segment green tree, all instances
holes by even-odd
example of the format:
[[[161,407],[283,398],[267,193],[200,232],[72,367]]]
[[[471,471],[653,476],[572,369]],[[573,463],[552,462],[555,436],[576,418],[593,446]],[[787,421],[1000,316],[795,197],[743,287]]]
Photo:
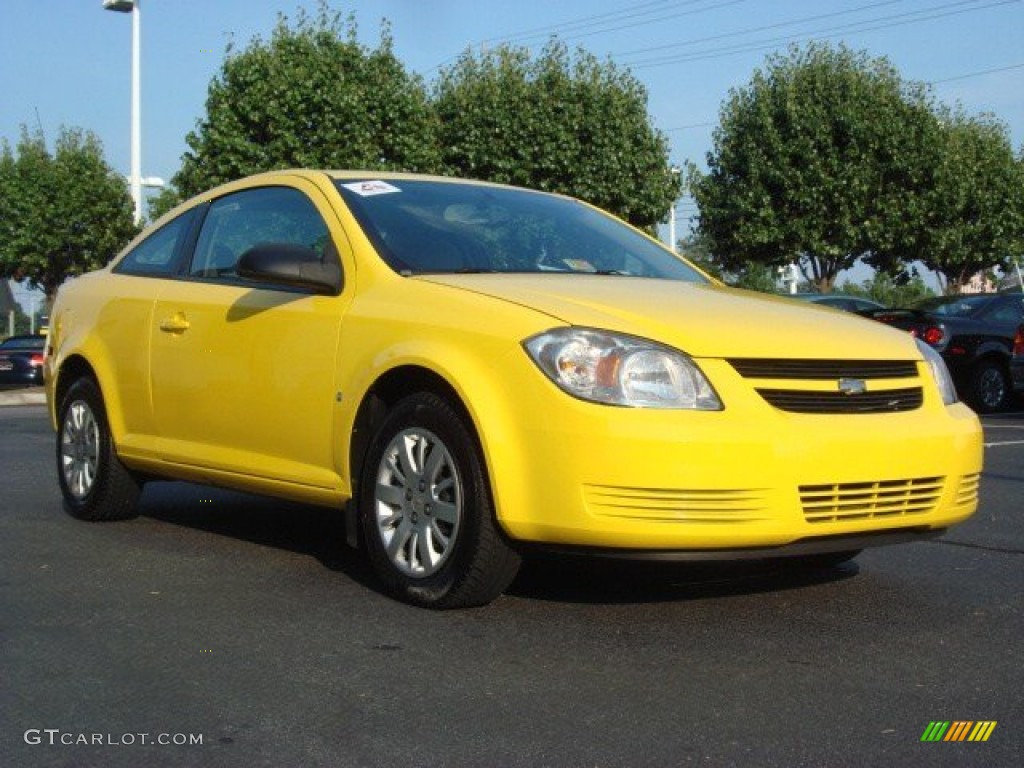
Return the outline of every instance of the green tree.
[[[974,275],[998,267],[1006,271],[1014,258],[1024,253],[1024,175],[1021,171],[1021,160],[1015,157],[1006,126],[990,116],[972,117],[959,112],[947,110],[940,114],[939,155],[932,184],[924,196],[927,205],[925,234],[926,244],[920,255],[921,262],[942,276],[947,293],[956,293]]]
[[[467,50],[452,67],[442,70],[434,90],[434,103],[439,118],[441,143],[446,170],[455,175],[529,187],[572,195],[611,211],[635,225],[650,228],[666,217],[669,207],[679,195],[680,180],[668,161],[668,139],[652,126],[647,110],[647,94],[643,85],[628,72],[580,50],[571,56],[563,42],[551,41],[535,59],[525,48],[502,46],[477,55]]]
[[[711,253],[707,241],[697,233],[693,232],[679,239],[676,244],[676,252],[700,268],[709,275],[724,282],[726,281],[726,276],[720,264],[716,262]]]
[[[699,234],[693,233],[677,242],[677,252],[715,278],[730,286],[765,293],[776,293],[780,291],[779,277],[776,269],[763,263],[747,261],[726,266],[711,253],[707,241]]]
[[[0,312],[0,341],[6,338],[10,335],[17,335],[29,333],[30,329],[30,318],[24,311],[19,303],[14,302],[13,306],[9,307],[4,311]],[[14,321],[12,328],[10,312],[14,313]]]
[[[766,264],[748,261],[728,266],[722,264],[710,251],[706,240],[698,234],[694,233],[677,242],[677,252],[715,278],[730,286],[766,293],[778,293],[779,283],[776,270]]]
[[[858,296],[870,299],[889,307],[898,308],[911,306],[923,299],[934,296],[935,292],[926,285],[915,269],[895,276],[883,271],[877,271],[871,279],[863,281],[859,284],[847,282],[839,286],[839,291],[853,296]]]
[[[147,207],[149,222],[155,221],[186,199],[173,183],[166,185],[148,199]]]
[[[371,50],[358,43],[354,18],[350,16],[345,23],[322,2],[314,19],[301,10],[293,27],[282,14],[268,43],[256,37],[245,50],[235,54],[229,47],[222,69],[209,85],[205,116],[185,139],[189,148],[173,181],[183,197],[189,197],[212,186],[257,172],[292,167],[363,168],[370,170],[433,171],[439,167],[435,120],[422,79],[407,72],[393,53],[390,35],[385,29],[378,48]]]
[[[747,261],[728,276],[727,282],[730,286],[765,293],[778,293],[780,289],[776,268],[766,264],[752,261]]]
[[[904,82],[887,59],[869,59],[866,54],[816,43],[768,58],[764,70],[757,70],[748,86],[732,90],[721,111],[706,175],[691,165],[688,178],[699,209],[698,230],[710,241],[715,256],[727,265],[753,261],[775,267],[794,260],[819,291],[829,292],[838,274],[862,258],[888,270],[921,254],[919,231],[923,204],[920,192],[928,187],[935,164],[937,122],[925,87]]]
[[[30,285],[41,288],[51,303],[57,289],[67,278],[104,265],[138,232],[133,222],[133,207],[126,183],[105,161],[101,144],[93,134],[79,129],[61,129],[51,154],[41,133],[31,133],[23,126],[21,139],[14,150],[5,141],[0,156],[0,277],[28,280]]]

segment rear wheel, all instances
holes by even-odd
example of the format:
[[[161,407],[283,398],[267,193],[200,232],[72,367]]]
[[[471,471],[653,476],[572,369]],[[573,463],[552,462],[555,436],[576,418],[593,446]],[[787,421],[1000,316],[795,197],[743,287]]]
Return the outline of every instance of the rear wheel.
[[[1006,405],[1010,390],[1010,382],[1005,367],[996,360],[990,359],[985,359],[976,364],[971,374],[969,386],[968,400],[971,406],[980,413],[990,413],[1000,410]]]
[[[62,401],[59,408],[56,453],[59,483],[63,496],[65,510],[74,517],[85,520],[123,520],[138,516],[136,507],[140,492],[140,484],[120,462],[115,451],[101,393],[96,383],[91,378],[81,378],[72,384]]]
[[[446,401],[432,393],[419,393],[402,400],[385,419],[371,443],[362,474],[359,495],[359,513],[370,561],[388,592],[407,602],[431,608],[459,608],[486,604],[502,593],[518,572],[520,557],[504,538],[495,519],[491,492],[476,438],[461,415]]]

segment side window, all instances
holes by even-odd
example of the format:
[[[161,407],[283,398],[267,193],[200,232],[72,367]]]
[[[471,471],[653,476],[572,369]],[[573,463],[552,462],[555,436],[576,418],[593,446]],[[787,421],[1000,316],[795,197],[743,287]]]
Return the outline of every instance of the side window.
[[[189,269],[189,276],[210,279],[238,280],[236,266],[240,256],[255,245],[269,243],[300,245],[314,249],[321,257],[337,258],[329,247],[328,228],[313,204],[301,191],[285,187],[268,187],[241,191],[221,198],[212,203],[202,226]]]
[[[136,246],[120,261],[113,271],[119,273],[138,275],[171,275],[177,271],[179,247],[187,236],[197,209],[193,208],[167,223]]]

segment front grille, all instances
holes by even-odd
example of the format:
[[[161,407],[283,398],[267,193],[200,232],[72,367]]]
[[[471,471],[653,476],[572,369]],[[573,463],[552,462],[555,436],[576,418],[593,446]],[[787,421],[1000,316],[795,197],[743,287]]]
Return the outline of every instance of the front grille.
[[[663,489],[641,488],[601,485],[584,485],[584,494],[588,509],[594,514],[609,517],[700,523],[743,523],[766,519],[768,506],[765,489]]]
[[[827,392],[800,390],[757,389],[758,393],[770,404],[782,410],[801,413],[828,413],[835,414],[876,413],[909,411],[920,407],[924,399],[920,387],[867,392],[852,396],[841,392]]]
[[[917,378],[917,364],[912,361],[815,360],[795,359],[765,359],[735,358],[727,361],[745,378],[775,379],[824,380],[844,378],[869,379],[904,378]]]
[[[928,513],[934,510],[942,494],[944,483],[944,477],[921,478],[854,483],[815,485],[803,485],[799,488],[801,503],[805,520],[809,523],[821,523],[907,516]]]
[[[914,361],[851,360],[764,359],[736,358],[728,361],[742,377],[754,380],[757,393],[773,407],[790,412],[812,414],[854,414],[903,412],[920,408],[923,402],[923,390],[919,387],[892,388],[895,383],[907,384],[909,379],[918,379],[917,365]],[[822,382],[832,381],[836,384],[832,390],[823,389]],[[845,384],[848,379],[852,389],[861,391],[839,391]],[[777,381],[779,386],[758,386]]]

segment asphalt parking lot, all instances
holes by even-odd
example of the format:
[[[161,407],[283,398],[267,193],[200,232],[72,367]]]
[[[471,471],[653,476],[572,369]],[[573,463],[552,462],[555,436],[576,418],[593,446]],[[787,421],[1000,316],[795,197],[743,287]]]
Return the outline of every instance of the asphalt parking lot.
[[[344,548],[340,526],[331,512],[176,482],[147,485],[138,521],[104,524],[78,523],[62,513],[52,465],[53,439],[42,407],[0,407],[0,543],[0,766],[681,766],[1018,765],[1024,750],[1024,665],[1021,660],[1024,529],[1024,410],[985,418],[986,464],[979,514],[938,541],[870,550],[850,565],[800,573],[779,566],[735,567],[644,565],[558,559],[530,561],[508,594],[486,608],[445,614],[414,609],[379,595],[361,556]],[[985,742],[925,742],[921,737],[934,721],[996,722]]]

